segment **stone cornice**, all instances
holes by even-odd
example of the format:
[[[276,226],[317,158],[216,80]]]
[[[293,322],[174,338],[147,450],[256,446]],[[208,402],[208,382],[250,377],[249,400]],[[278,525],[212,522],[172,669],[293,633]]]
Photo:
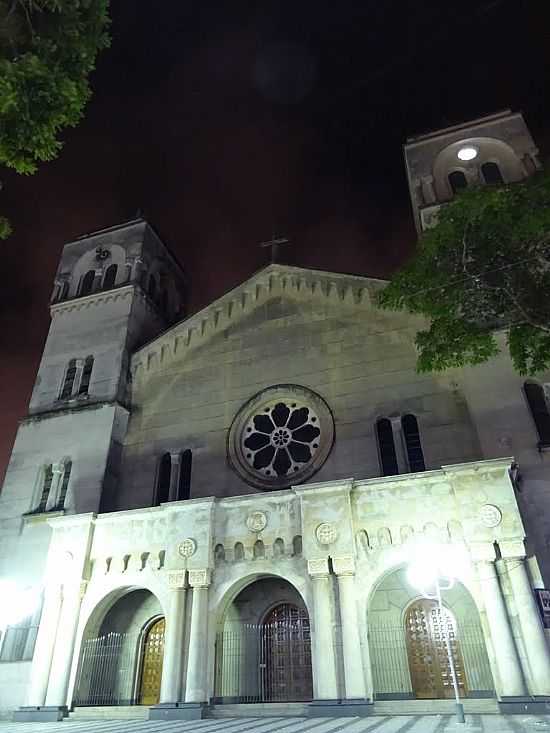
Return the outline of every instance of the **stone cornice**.
[[[131,299],[133,296],[140,299],[144,304],[147,310],[164,323],[160,315],[157,307],[141,287],[138,283],[128,283],[109,290],[99,291],[86,296],[76,297],[68,300],[60,301],[50,304],[50,313],[52,319],[72,312],[79,311],[123,300]]]
[[[272,298],[284,294],[290,297],[299,297],[304,294],[322,300],[368,310],[373,309],[373,296],[385,285],[385,280],[271,264],[197,313],[172,327],[137,351],[132,357],[131,370],[135,382],[145,381],[149,375],[162,369],[167,361],[178,357],[188,349],[204,343],[212,335],[236,323],[258,306]]]

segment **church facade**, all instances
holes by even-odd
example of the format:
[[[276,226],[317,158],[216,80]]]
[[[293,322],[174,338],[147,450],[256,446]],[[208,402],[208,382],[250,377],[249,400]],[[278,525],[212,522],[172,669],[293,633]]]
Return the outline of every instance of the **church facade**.
[[[353,715],[454,698],[454,686],[473,712],[543,710],[550,697],[550,655],[544,610],[550,581],[548,507],[550,420],[545,379],[526,381],[514,372],[505,352],[485,365],[437,374],[417,374],[414,337],[422,322],[416,316],[378,310],[375,298],[384,281],[272,264],[193,316],[180,319],[185,305],[185,274],[146,221],[136,220],[83,237],[64,246],[51,303],[52,322],[27,415],[20,426],[0,499],[0,582],[27,600],[26,614],[4,620],[0,642],[0,713],[21,720],[62,718],[69,710],[103,706],[142,706],[152,718],[198,717],[221,705],[298,703],[311,715]],[[408,141],[405,155],[415,221],[420,232],[462,185],[520,181],[539,167],[537,152],[521,115],[506,112]],[[412,574],[431,568],[442,578],[442,604]]]

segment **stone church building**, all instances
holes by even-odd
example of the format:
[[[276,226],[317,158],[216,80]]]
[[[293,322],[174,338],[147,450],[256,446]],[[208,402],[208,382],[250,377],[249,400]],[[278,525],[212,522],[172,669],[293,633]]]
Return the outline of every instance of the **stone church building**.
[[[407,314],[378,310],[375,302],[382,280],[272,263],[191,317],[184,318],[184,272],[149,225],[140,218],[81,238],[64,246],[51,303],[51,325],[26,418],[21,422],[0,498],[0,586],[4,608],[24,597],[27,611],[3,626],[0,641],[0,714],[18,719],[60,719],[72,709],[122,706],[159,718],[202,716],[235,704],[268,704],[317,716],[445,710],[453,694],[453,675],[444,639],[449,639],[458,689],[468,712],[541,710],[550,698],[550,657],[544,611],[550,577],[549,545],[550,413],[544,376],[526,381],[513,371],[506,351],[485,365],[437,374],[417,374],[414,336],[422,321]],[[520,181],[540,167],[537,151],[521,114],[505,112],[407,141],[404,155],[417,230],[430,226],[439,209],[463,185]],[[447,582],[441,605],[410,580],[413,562],[433,563]]]

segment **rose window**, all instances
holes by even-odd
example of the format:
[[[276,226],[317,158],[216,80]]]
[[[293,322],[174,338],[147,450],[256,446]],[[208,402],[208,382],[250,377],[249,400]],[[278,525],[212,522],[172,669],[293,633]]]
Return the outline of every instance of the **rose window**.
[[[303,481],[315,472],[325,460],[332,445],[334,433],[332,417],[328,408],[320,396],[304,388],[289,385],[269,388],[252,399],[236,417],[230,431],[229,440],[229,451],[231,464],[247,482],[265,488],[282,488]]]

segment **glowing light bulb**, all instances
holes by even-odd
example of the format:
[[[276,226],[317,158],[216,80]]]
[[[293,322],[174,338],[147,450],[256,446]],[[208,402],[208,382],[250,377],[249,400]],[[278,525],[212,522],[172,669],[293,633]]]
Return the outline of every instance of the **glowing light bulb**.
[[[460,160],[465,161],[469,161],[474,159],[477,157],[478,153],[477,149],[471,146],[467,146],[462,148],[458,151],[457,156]]]

